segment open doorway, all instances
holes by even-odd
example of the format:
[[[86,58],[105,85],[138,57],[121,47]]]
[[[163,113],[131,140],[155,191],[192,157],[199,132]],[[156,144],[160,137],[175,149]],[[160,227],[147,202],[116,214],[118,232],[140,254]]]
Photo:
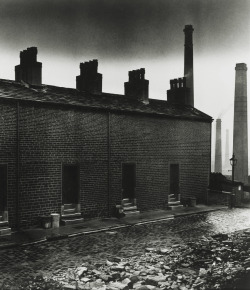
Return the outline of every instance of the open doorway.
[[[123,199],[127,199],[131,200],[135,199],[136,180],[136,164],[134,163],[123,163],[122,166],[122,183],[123,195]]]
[[[179,164],[170,164],[170,195],[174,197],[177,200],[179,200],[180,188],[179,179]]]

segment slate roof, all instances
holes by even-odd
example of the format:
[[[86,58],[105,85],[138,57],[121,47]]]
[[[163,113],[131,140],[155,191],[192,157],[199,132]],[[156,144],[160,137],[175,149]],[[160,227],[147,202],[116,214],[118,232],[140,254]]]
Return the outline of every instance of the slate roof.
[[[75,89],[52,86],[48,85],[36,86],[30,86],[27,84],[23,84],[13,81],[0,79],[0,100],[7,99],[25,101],[29,101],[39,103],[67,105],[70,106],[101,110],[110,111],[114,111],[156,115],[174,118],[185,119],[190,119],[199,121],[212,122],[212,117],[190,106],[181,106],[170,104],[166,101],[162,100],[150,99],[148,104],[145,104],[139,101],[128,98],[123,95],[104,93],[100,95],[95,95],[85,92],[80,92]]]

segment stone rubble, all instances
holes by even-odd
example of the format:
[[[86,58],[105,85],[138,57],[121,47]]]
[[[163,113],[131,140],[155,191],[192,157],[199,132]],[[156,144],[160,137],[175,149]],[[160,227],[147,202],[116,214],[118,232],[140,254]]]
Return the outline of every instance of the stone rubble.
[[[77,268],[69,268],[68,271],[56,273],[53,278],[55,282],[59,282],[63,289],[108,290],[127,290],[131,289],[140,290],[156,290],[161,289],[192,290],[228,289],[227,287],[233,287],[241,278],[250,273],[250,230],[246,230],[228,235],[226,234],[219,234],[209,237],[205,237],[195,242],[188,242],[185,244],[178,244],[168,248],[145,248],[145,253],[139,256],[134,256],[126,258],[114,257],[110,257],[105,263],[91,263],[91,261],[85,262]]]

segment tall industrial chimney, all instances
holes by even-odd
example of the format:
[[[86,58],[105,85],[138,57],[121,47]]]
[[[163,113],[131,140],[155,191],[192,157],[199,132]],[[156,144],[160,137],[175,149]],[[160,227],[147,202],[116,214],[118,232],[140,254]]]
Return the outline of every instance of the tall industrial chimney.
[[[184,59],[184,77],[186,77],[186,84],[187,88],[190,88],[189,102],[188,103],[189,105],[194,106],[194,90],[193,71],[193,33],[194,29],[193,29],[192,25],[185,25],[184,31],[185,37]]]
[[[223,169],[225,175],[228,175],[229,174],[230,166],[231,168],[230,163],[229,159],[232,157],[229,155],[229,131],[227,128],[226,132],[226,136],[225,151],[225,157]]]
[[[217,119],[216,122],[216,135],[215,152],[215,172],[219,172],[222,173],[222,162],[221,145],[221,119]]]
[[[233,152],[237,160],[237,164],[235,167],[235,180],[241,181],[247,184],[248,180],[248,141],[247,108],[247,65],[244,63],[238,63],[235,68],[236,72],[235,77],[235,89],[234,112],[234,123],[233,146]]]

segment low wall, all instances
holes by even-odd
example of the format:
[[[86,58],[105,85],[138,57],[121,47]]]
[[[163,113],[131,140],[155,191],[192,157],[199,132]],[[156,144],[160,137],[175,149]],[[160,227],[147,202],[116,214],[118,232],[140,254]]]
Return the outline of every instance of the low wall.
[[[209,190],[208,188],[207,193],[207,204],[210,205],[221,205],[228,206],[229,204],[230,197],[231,193],[229,192],[221,191]]]

